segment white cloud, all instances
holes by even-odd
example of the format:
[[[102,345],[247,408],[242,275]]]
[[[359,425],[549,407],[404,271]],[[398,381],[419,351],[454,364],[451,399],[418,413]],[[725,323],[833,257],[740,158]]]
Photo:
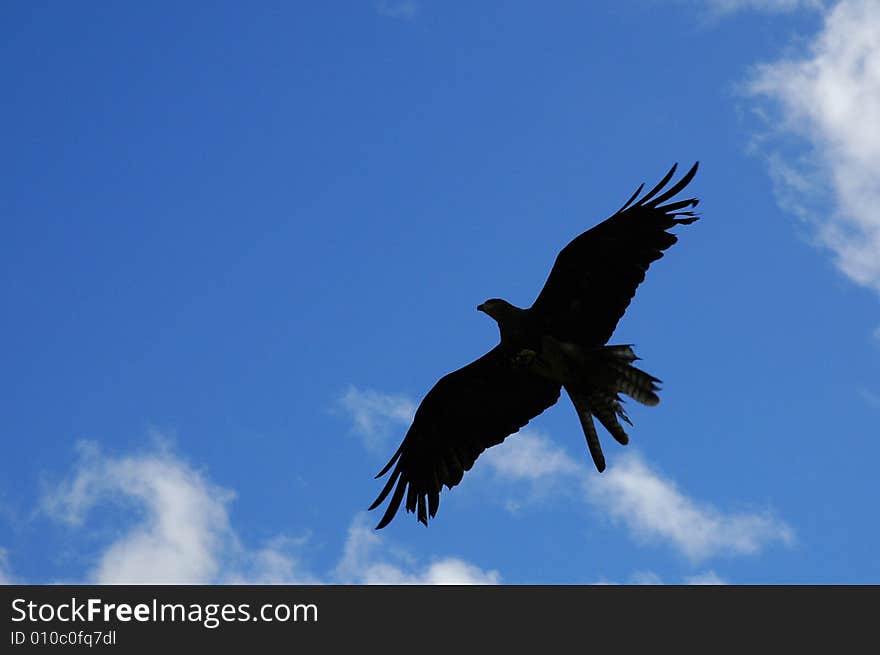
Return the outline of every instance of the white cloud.
[[[757,553],[765,544],[776,541],[791,544],[794,538],[792,530],[768,512],[724,514],[710,505],[698,503],[681,492],[675,483],[662,477],[648,467],[641,457],[632,452],[618,458],[600,479],[594,479],[585,485],[588,500],[603,513],[627,526],[636,537],[644,540],[665,541],[694,561],[717,555],[745,555]]]
[[[414,20],[419,8],[419,4],[414,0],[379,0],[375,5],[377,13],[382,16],[410,20]]]
[[[339,400],[339,406],[348,413],[353,422],[353,429],[368,450],[377,451],[388,446],[391,428],[409,425],[412,421],[416,410],[416,405],[408,396],[401,394],[390,394],[368,389],[362,390],[351,385]]]
[[[665,541],[691,559],[698,560],[716,555],[729,554],[747,555],[757,553],[765,544],[775,541],[791,543],[794,536],[790,528],[767,512],[727,514],[687,496],[672,482],[653,472],[635,450],[617,456],[603,476],[590,475],[588,469],[573,459],[546,436],[529,430],[510,437],[501,444],[488,450],[482,457],[498,478],[518,482],[533,483],[528,493],[531,501],[547,498],[562,487],[571,488],[573,481],[580,481],[586,491],[587,499],[599,512],[625,524],[637,538]],[[514,513],[522,508],[520,502],[508,498],[506,508]]]
[[[219,568],[218,553],[231,534],[226,508],[231,494],[210,484],[197,472],[163,452],[141,456],[117,458],[105,457],[94,443],[82,441],[79,445],[81,458],[74,476],[47,496],[45,505],[52,515],[73,525],[82,525],[88,513],[96,504],[106,501],[125,502],[145,512],[145,520],[109,546],[90,575],[91,580],[98,584],[171,582],[197,584],[214,580]]]
[[[461,559],[448,557],[436,560],[424,565],[418,566],[410,555],[404,551],[385,548],[385,555],[391,561],[378,559],[375,552],[385,544],[379,534],[370,528],[364,515],[358,515],[350,526],[342,558],[334,573],[340,582],[350,584],[384,584],[388,585],[417,584],[445,585],[486,584],[500,584],[501,576],[497,570],[484,570]]]
[[[769,100],[772,108],[770,122],[778,125],[778,137],[793,136],[809,150],[795,155],[783,153],[783,140],[779,139],[768,160],[781,205],[811,220],[819,243],[831,251],[840,270],[856,283],[880,291],[880,163],[880,130],[877,125],[880,114],[880,3],[875,0],[840,0],[826,13],[823,27],[803,55],[757,65],[746,88],[749,95]],[[831,203],[822,202],[830,196]]]
[[[574,485],[569,484],[573,477],[586,476],[585,470],[547,436],[531,428],[509,436],[504,442],[489,449],[480,457],[481,464],[477,470],[479,474],[491,472],[494,481],[509,483],[504,502],[504,508],[512,514],[517,514],[526,506],[557,499],[564,494],[569,494]]]
[[[554,444],[552,440],[540,433],[530,430],[525,430],[507,438],[504,442],[487,450],[481,457],[498,475],[513,480],[533,480],[564,475],[576,475],[582,473],[582,469],[569,455]]]
[[[295,561],[285,549],[287,543],[279,539],[252,553],[243,549],[230,523],[227,507],[235,493],[214,484],[201,473],[162,447],[153,452],[117,457],[104,455],[94,442],[79,442],[80,458],[72,476],[47,493],[42,504],[49,515],[70,525],[72,529],[86,529],[89,516],[98,506],[123,505],[137,520],[103,548],[86,577],[88,582],[98,584],[200,584],[219,583],[228,580],[242,581],[309,582],[309,576],[297,576]]]
[[[341,559],[333,571],[321,576],[303,567],[296,553],[307,539],[277,536],[258,548],[246,548],[230,523],[228,506],[236,494],[215,484],[164,446],[150,452],[118,457],[107,456],[92,442],[79,443],[80,458],[71,477],[48,491],[42,504],[49,515],[69,525],[73,532],[94,532],[96,509],[120,503],[137,519],[131,524],[114,530],[110,543],[102,544],[91,569],[84,574],[85,581],[97,584],[313,584],[342,582],[364,584],[498,584],[502,576],[495,570],[484,570],[459,558],[445,557],[420,565],[411,555],[388,544],[367,526],[365,515],[356,516],[350,528]],[[5,550],[0,549],[0,580],[7,579]]]

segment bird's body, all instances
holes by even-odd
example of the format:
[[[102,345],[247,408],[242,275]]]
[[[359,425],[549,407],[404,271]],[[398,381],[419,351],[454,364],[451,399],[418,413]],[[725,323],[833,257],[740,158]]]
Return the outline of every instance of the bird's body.
[[[370,510],[375,508],[394,490],[391,500],[378,528],[388,525],[406,495],[406,508],[426,524],[437,512],[441,488],[455,486],[483,450],[499,443],[556,402],[563,388],[574,404],[593,459],[600,473],[606,466],[593,421],[594,416],[620,444],[629,440],[618,419],[628,423],[620,393],[647,405],[657,405],[658,380],[632,365],[637,358],[629,345],[605,346],[651,263],[678,239],[666,230],[698,219],[690,209],[698,203],[695,199],[666,203],[689,183],[698,169],[696,164],[676,185],[661,193],[675,172],[675,165],[656,187],[636,202],[641,186],[618,213],[577,237],[560,252],[543,289],[531,307],[524,309],[496,297],[476,307],[497,321],[501,343],[478,360],[440,379],[424,398],[401,445],[377,477],[394,470]]]

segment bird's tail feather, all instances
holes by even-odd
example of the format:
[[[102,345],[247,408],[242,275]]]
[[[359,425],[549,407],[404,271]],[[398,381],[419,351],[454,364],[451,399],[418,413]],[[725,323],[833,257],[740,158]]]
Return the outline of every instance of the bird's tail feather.
[[[602,472],[605,467],[605,461],[593,421],[594,416],[620,444],[627,445],[629,437],[619,421],[632,425],[623,407],[620,394],[628,395],[640,403],[650,406],[658,404],[659,380],[632,365],[638,359],[629,345],[618,345],[599,348],[589,353],[590,365],[583,367],[590,372],[589,378],[566,383],[564,387],[577,411],[591,455],[598,470]]]
[[[659,402],[658,392],[660,380],[636,367],[631,364],[639,359],[633,351],[631,345],[613,345],[600,348],[598,352],[598,357],[602,364],[602,369],[612,374],[613,381],[611,385],[615,393],[624,393],[639,402],[648,406],[656,406]]]

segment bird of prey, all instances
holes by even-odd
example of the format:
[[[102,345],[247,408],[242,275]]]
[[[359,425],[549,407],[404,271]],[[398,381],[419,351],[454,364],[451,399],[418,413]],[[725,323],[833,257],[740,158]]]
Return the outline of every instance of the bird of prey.
[[[523,309],[495,297],[476,307],[497,321],[501,342],[482,357],[440,379],[423,399],[401,444],[377,477],[392,473],[370,509],[375,509],[394,491],[377,530],[391,522],[405,497],[405,509],[426,525],[437,513],[442,487],[454,488],[484,450],[503,441],[556,402],[564,388],[575,408],[593,460],[600,473],[606,468],[593,417],[622,445],[629,441],[619,419],[632,426],[622,406],[621,393],[649,407],[658,404],[658,379],[632,365],[637,358],[630,345],[606,345],[653,261],[678,240],[670,228],[695,222],[697,199],[673,200],[690,182],[698,169],[698,162],[676,183],[667,189],[677,165],[649,192],[639,199],[643,184],[614,215],[576,237],[558,255],[544,286],[531,308]]]

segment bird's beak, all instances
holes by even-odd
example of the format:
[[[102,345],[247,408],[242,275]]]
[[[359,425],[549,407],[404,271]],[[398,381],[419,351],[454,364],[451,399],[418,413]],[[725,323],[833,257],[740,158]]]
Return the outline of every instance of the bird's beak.
[[[476,308],[478,311],[485,312],[485,304],[481,304],[476,307]]]

